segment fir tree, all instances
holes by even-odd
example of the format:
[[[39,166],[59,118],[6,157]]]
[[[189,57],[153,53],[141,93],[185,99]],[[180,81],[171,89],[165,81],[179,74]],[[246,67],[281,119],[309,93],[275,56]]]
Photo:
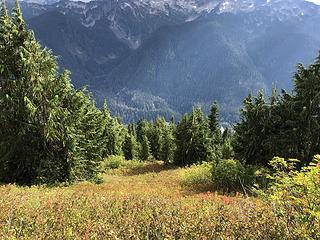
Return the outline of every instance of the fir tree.
[[[150,127],[148,122],[144,119],[142,119],[138,121],[137,126],[136,133],[137,131],[137,139],[141,144],[143,141],[144,136],[148,136],[149,130]]]
[[[312,160],[312,156],[316,154],[320,151],[320,116],[320,55],[315,62],[308,67],[299,64],[294,79],[294,89],[292,95],[284,91],[278,96],[274,89],[268,102],[264,100],[264,95],[260,92],[254,99],[251,95],[245,100],[243,108],[241,112],[241,121],[235,127],[235,138],[233,142],[236,158],[237,158],[252,164],[262,164],[267,165],[269,160],[276,156],[281,156],[287,158],[297,158],[301,160],[303,164],[307,164]]]
[[[142,140],[141,147],[140,155],[140,159],[144,161],[149,160],[150,156],[150,144],[148,139],[147,136],[144,136]]]
[[[0,181],[27,184],[42,182],[70,181],[95,179],[97,175],[103,147],[101,143],[102,129],[101,130],[102,113],[95,106],[93,101],[85,90],[76,91],[70,83],[69,73],[65,71],[59,74],[55,58],[48,49],[42,49],[35,38],[33,32],[26,29],[17,0],[11,16],[7,14],[5,6],[2,7],[0,22],[0,152]]]
[[[103,140],[105,145],[104,146],[105,150],[104,151],[103,157],[107,157],[111,155],[121,155],[122,153],[122,146],[125,139],[125,128],[117,118],[113,118],[110,113],[106,101],[104,104],[103,114],[104,118],[103,120],[104,128]]]
[[[265,141],[266,143],[265,134],[266,130],[265,126],[267,125],[268,107],[265,101],[264,94],[260,91],[257,97],[253,98],[251,94],[245,99],[244,103],[244,107],[241,111],[241,121],[235,125],[235,132],[234,147],[236,154],[236,158],[250,164],[260,164],[264,162],[266,163],[270,160],[265,147]]]
[[[164,129],[163,138],[163,143],[161,144],[160,155],[160,159],[164,161],[165,163],[169,163],[173,160],[175,148],[176,148],[175,144],[174,131],[174,125],[172,122]]]
[[[208,161],[212,160],[213,156],[212,145],[212,140],[208,122],[206,118],[200,108],[194,108],[191,115],[186,114],[178,125],[176,131],[176,141],[177,147],[175,152],[174,163],[180,165],[188,165],[204,161]]]
[[[128,133],[125,138],[123,145],[123,153],[126,160],[132,160],[136,158],[137,156],[137,143],[134,137],[129,133]]]
[[[213,144],[217,145],[221,144],[221,131],[220,127],[219,110],[219,105],[216,103],[214,103],[211,108],[210,113],[208,117],[209,123],[209,127],[211,131],[213,138]]]
[[[162,159],[161,158],[161,151],[163,147],[164,143],[164,134],[167,127],[167,124],[164,118],[165,117],[157,117],[155,121],[149,131],[149,135],[150,147],[153,157],[157,160],[164,160]]]

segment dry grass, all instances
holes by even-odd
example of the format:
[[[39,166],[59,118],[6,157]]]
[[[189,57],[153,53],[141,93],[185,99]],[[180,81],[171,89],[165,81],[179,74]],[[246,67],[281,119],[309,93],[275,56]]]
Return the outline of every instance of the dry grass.
[[[185,169],[172,168],[164,165],[160,162],[154,162],[139,168],[110,170],[104,175],[105,184],[95,185],[88,183],[82,183],[68,187],[57,187],[53,188],[37,187],[28,188],[11,185],[0,186],[0,239],[7,239],[162,239],[286,239],[285,225],[276,217],[268,206],[256,199],[245,199],[240,196],[232,197],[220,196],[212,192],[201,192],[196,189],[182,187],[179,176]]]

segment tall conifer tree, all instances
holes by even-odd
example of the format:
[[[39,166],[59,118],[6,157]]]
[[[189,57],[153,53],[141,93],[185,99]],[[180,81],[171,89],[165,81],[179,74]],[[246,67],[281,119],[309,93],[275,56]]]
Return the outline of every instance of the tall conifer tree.
[[[181,165],[189,165],[194,163],[198,163],[204,161],[208,161],[212,160],[213,155],[212,146],[212,139],[208,122],[201,109],[197,107],[194,107],[190,115],[186,114],[178,125],[176,131],[176,141],[177,147],[175,152],[174,163]]]
[[[19,4],[17,0],[11,16],[8,15],[5,7],[3,4],[0,20],[0,107],[1,111],[0,118],[0,181],[27,184],[42,182],[71,181],[87,179],[94,179],[97,175],[103,147],[101,143],[102,132],[101,123],[103,117],[101,111],[96,108],[88,93],[84,90],[76,91],[70,83],[69,73],[65,71],[59,74],[55,58],[49,50],[42,48],[35,38],[33,32],[26,29]]]

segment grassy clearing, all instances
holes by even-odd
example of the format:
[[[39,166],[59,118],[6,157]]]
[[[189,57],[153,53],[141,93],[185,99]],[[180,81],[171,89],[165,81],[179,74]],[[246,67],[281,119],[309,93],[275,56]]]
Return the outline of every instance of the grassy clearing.
[[[257,199],[238,196],[232,197],[222,196],[212,192],[205,191],[197,186],[181,184],[187,171],[197,171],[166,166],[160,162],[152,162],[139,167],[108,170],[104,176],[105,183],[98,185],[87,183],[82,183],[68,187],[56,187],[52,188],[38,187],[19,187],[12,185],[4,185],[0,187],[0,239],[7,239],[236,239],[287,239],[287,231],[284,222],[275,216],[271,208]]]

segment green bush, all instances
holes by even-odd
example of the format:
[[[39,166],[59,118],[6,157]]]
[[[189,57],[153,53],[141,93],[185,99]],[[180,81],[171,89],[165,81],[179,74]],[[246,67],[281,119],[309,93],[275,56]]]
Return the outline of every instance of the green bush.
[[[225,192],[237,191],[242,189],[244,185],[245,169],[241,163],[239,161],[230,159],[228,160],[223,160],[218,163],[213,169],[212,167],[212,179],[214,184],[216,188]]]
[[[253,186],[257,187],[261,189],[265,189],[267,188],[270,181],[268,178],[269,174],[270,176],[270,171],[268,168],[259,166],[250,165],[246,165],[245,168],[245,173],[243,177],[243,182],[245,186],[245,188],[251,191]]]
[[[126,160],[125,163],[124,167],[128,169],[135,169],[143,167],[145,163],[141,161],[137,160]]]
[[[320,155],[314,157],[314,162],[298,171],[296,169],[297,160],[293,159],[286,160],[282,158],[276,157],[270,162],[270,164],[276,172],[270,177],[272,181],[267,191],[260,191],[260,196],[264,197],[273,207],[277,216],[284,218],[286,220],[288,232],[291,239],[320,239],[320,159]]]
[[[228,160],[223,160],[218,163],[212,170],[212,180],[214,185],[217,190],[221,190],[223,192],[233,192],[238,191],[243,192],[246,194],[252,194],[252,187],[255,186],[261,188],[267,188],[269,180],[267,178],[270,172],[268,169],[263,167],[250,165],[243,165],[237,160],[230,159]]]
[[[117,156],[111,155],[113,156],[109,156],[104,162],[102,168],[104,169],[102,170],[113,169],[117,169],[126,165],[126,161],[123,156]]]
[[[180,178],[181,184],[186,186],[199,185],[203,185],[212,184],[212,177],[211,173],[213,165],[212,163],[203,163],[201,164],[195,164],[188,168],[187,168],[181,173]]]
[[[103,171],[111,169],[115,169],[124,168],[132,169],[137,168],[142,166],[144,164],[140,161],[136,160],[126,160],[123,156],[119,156],[111,155],[104,161],[102,165],[102,169]]]

